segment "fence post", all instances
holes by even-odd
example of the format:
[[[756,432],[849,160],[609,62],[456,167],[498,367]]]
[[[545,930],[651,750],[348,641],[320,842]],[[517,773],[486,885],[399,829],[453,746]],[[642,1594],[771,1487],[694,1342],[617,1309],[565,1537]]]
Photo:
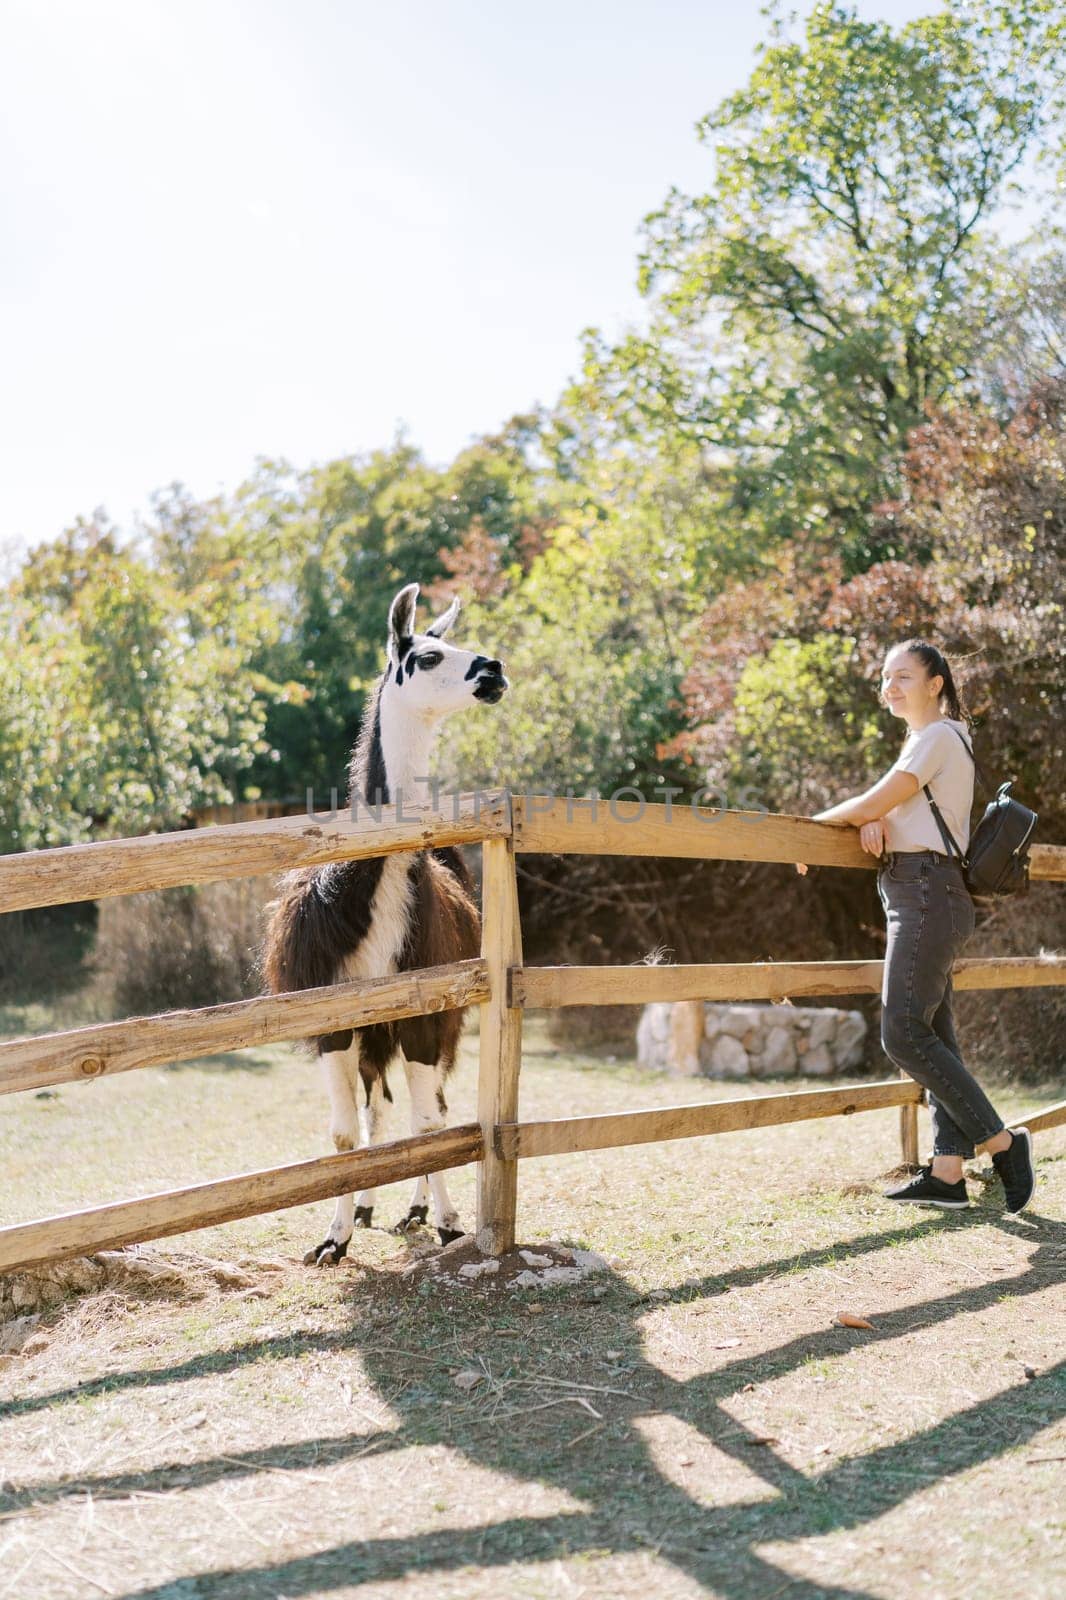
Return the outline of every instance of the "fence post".
[[[918,1103],[909,1103],[900,1107],[901,1160],[904,1166],[918,1167]],[[907,1080],[909,1075],[901,1071],[900,1076]]]
[[[521,965],[522,958],[514,848],[511,837],[486,838],[482,844],[482,955],[487,965],[490,995],[480,1008],[478,1115],[485,1147],[477,1178],[476,1236],[479,1248],[486,1254],[499,1255],[514,1247],[517,1197],[517,1161],[500,1159],[495,1148],[495,1129],[498,1123],[517,1120],[522,1030],[522,1009],[508,1004],[508,968]]]

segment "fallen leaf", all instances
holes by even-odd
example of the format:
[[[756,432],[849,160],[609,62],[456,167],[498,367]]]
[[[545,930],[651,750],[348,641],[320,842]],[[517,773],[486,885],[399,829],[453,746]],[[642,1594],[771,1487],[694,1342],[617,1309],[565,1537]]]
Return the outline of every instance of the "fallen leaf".
[[[465,1369],[453,1375],[453,1381],[456,1386],[465,1391],[469,1391],[483,1379],[484,1375],[481,1371],[470,1369]]]
[[[874,1325],[866,1319],[846,1311],[840,1311],[834,1319],[835,1324],[846,1327],[874,1331]]]
[[[769,1435],[759,1434],[750,1436],[748,1443],[759,1446],[769,1446],[779,1443],[778,1437]]]

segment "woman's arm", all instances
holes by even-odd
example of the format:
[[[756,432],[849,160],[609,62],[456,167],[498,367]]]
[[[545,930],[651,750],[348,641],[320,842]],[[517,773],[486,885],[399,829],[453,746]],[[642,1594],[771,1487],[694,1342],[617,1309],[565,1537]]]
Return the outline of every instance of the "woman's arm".
[[[850,823],[859,828],[862,848],[871,854],[880,856],[883,846],[883,831],[879,821],[889,811],[914,795],[920,786],[915,774],[893,770],[867,791],[815,815],[812,820]],[[797,863],[797,871],[805,875],[808,867],[802,863]]]
[[[813,820],[847,822],[858,826],[881,819],[886,813],[916,794],[920,786],[917,777],[912,773],[893,770],[862,794],[844,801],[815,815]]]

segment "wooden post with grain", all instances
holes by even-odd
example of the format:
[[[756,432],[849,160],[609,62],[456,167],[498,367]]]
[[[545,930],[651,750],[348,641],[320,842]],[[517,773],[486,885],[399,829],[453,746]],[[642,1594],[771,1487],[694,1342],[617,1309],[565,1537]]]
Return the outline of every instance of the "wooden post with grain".
[[[486,1254],[499,1255],[514,1247],[517,1197],[517,1163],[513,1156],[505,1160],[496,1150],[496,1127],[517,1121],[522,1035],[522,1008],[511,1003],[509,968],[521,966],[522,958],[514,846],[512,839],[500,837],[483,840],[482,927],[482,958],[487,968],[490,993],[480,1008],[478,1115],[484,1146],[477,1182],[476,1235],[479,1248]]]
[[[919,1163],[918,1154],[918,1110],[919,1100],[900,1106],[900,1123],[901,1161],[904,1166],[917,1167]],[[901,1078],[907,1079],[908,1075],[901,1071]]]

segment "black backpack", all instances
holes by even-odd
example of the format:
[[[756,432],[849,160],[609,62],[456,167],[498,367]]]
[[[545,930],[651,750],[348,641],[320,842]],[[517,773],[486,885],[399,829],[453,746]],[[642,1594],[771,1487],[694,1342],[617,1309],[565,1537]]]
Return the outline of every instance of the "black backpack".
[[[958,859],[968,888],[973,895],[1002,895],[1027,891],[1029,886],[1029,843],[1039,817],[1010,795],[1011,782],[999,786],[972,835],[968,855],[964,856],[947,827],[927,784],[923,788],[948,853]],[[986,794],[992,792],[969,744],[958,729],[953,728],[973,761],[978,778]]]

